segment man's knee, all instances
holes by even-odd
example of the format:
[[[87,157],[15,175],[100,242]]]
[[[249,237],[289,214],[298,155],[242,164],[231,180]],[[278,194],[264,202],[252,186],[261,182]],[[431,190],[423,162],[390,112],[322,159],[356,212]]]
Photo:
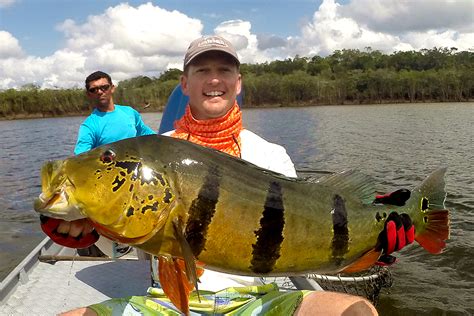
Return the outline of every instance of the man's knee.
[[[340,293],[323,291],[317,291],[305,296],[301,303],[295,312],[295,316],[312,315],[325,315],[329,316],[334,315],[355,316],[378,315],[377,311],[373,305],[367,299],[357,296]]]

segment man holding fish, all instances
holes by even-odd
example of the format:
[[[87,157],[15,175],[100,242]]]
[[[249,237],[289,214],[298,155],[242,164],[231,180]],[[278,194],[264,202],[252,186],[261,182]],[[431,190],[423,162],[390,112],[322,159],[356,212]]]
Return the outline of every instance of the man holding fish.
[[[294,166],[283,147],[270,143],[242,127],[241,113],[235,99],[241,88],[240,62],[234,48],[227,40],[217,35],[198,39],[192,42],[185,56],[184,63],[184,72],[180,82],[184,93],[189,96],[189,103],[184,116],[174,124],[177,129],[167,134],[172,137],[183,139],[241,158],[261,167],[292,177],[296,176]],[[274,290],[258,295],[254,298],[262,303],[253,306],[265,306],[271,310],[291,310],[297,315],[340,315],[344,313],[350,313],[354,315],[377,315],[373,305],[363,298],[340,293],[317,291],[295,291],[290,294]],[[389,256],[391,252],[399,250],[414,241],[414,228],[408,216],[391,213],[386,219],[378,239],[378,250],[367,255],[359,267],[352,266],[354,271],[374,262],[383,250],[384,256]],[[160,280],[166,295],[180,299],[170,300],[182,311],[187,312],[187,300],[183,304],[182,297],[189,294],[181,292],[182,288],[175,283],[166,289],[161,275],[170,275],[170,279],[179,279],[181,274],[189,276],[175,259],[160,261]],[[254,284],[255,278],[229,275],[212,272],[206,270],[200,279],[202,283],[199,289],[208,289],[207,285],[212,286],[215,292],[230,286]],[[106,308],[122,308],[129,303],[124,299],[114,299],[103,303],[65,313],[64,315],[93,315],[102,311]],[[75,237],[81,236],[85,238],[94,231],[89,221],[81,219],[71,222],[69,234]],[[335,195],[334,200],[333,230],[337,230],[338,224],[344,229],[344,202]],[[378,196],[375,202],[387,204],[402,204],[409,198],[409,193],[397,191],[394,195]],[[178,221],[170,224],[164,234],[175,232],[179,238],[182,223]],[[253,274],[261,270],[263,275],[269,268],[265,262],[253,261]],[[208,207],[212,202],[197,197],[195,208]],[[115,153],[106,151],[100,159],[107,163],[115,159]],[[168,190],[162,202],[173,204],[173,195]],[[273,191],[273,203],[278,194],[278,186]],[[204,253],[211,248],[211,244],[206,244],[207,249],[200,250]],[[103,227],[101,231],[106,234],[112,233]],[[393,196],[402,197],[394,203]],[[200,228],[188,226],[190,231]],[[338,223],[337,216],[341,216],[342,222]],[[45,206],[41,205],[35,208],[39,210]],[[205,181],[214,181],[211,176]],[[444,214],[438,216],[444,220]],[[158,178],[165,185],[165,180]],[[204,195],[210,192],[199,192]],[[182,253],[186,253],[185,245]],[[242,309],[251,307],[244,305]],[[46,203],[41,200],[38,204]],[[187,243],[181,238],[180,242]],[[197,246],[192,244],[193,250]],[[196,225],[203,224],[197,221]],[[437,247],[432,252],[438,251]]]

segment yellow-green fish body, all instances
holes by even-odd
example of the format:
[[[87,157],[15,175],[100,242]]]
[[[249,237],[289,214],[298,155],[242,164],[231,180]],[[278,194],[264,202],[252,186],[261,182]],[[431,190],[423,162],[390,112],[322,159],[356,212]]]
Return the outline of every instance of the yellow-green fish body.
[[[35,209],[44,215],[69,220],[88,217],[100,233],[111,239],[131,244],[157,256],[185,257],[188,245],[194,257],[208,268],[229,273],[248,275],[299,275],[310,272],[329,273],[344,271],[376,248],[376,257],[371,259],[370,266],[380,253],[377,243],[379,233],[383,230],[385,218],[392,211],[409,214],[415,226],[417,240],[432,253],[442,252],[449,234],[448,214],[444,207],[444,168],[435,172],[413,191],[409,200],[403,207],[373,204],[374,192],[373,182],[367,176],[351,171],[336,174],[314,181],[288,178],[220,152],[170,137],[152,135],[133,138],[102,146],[83,154],[58,162],[46,163],[42,170],[42,194],[35,202]]]

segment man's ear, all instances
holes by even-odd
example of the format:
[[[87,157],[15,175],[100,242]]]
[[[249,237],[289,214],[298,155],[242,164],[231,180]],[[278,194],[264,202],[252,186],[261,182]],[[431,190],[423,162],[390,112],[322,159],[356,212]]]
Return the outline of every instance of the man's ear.
[[[180,78],[180,82],[181,88],[183,92],[184,95],[189,96],[188,91],[187,77],[185,75],[181,75]]]
[[[239,95],[241,93],[242,81],[241,75],[239,72],[239,76],[236,84],[236,95]]]
[[[111,90],[112,95],[115,91],[115,85],[112,84],[110,90],[111,88]]]

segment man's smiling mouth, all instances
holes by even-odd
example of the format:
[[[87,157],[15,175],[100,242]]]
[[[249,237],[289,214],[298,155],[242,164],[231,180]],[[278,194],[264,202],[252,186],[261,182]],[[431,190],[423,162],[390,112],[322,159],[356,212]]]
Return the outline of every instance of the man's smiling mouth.
[[[212,91],[204,93],[204,95],[214,97],[223,95],[224,93],[220,91]]]

